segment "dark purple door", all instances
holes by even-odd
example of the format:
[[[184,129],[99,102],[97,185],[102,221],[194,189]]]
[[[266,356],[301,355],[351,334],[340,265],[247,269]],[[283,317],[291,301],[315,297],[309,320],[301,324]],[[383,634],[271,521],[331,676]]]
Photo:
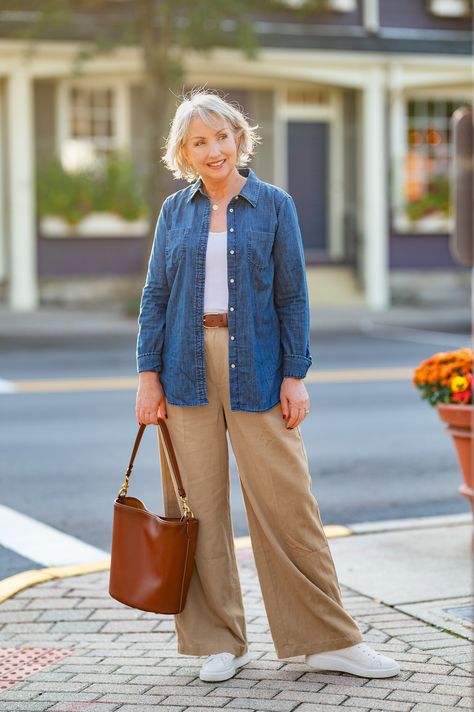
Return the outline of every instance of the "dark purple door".
[[[327,238],[328,228],[327,224],[328,208],[328,124],[324,122],[317,122],[289,121],[288,126],[288,191],[294,199],[297,208],[300,226],[302,233],[306,259],[313,259],[326,254],[327,250]]]

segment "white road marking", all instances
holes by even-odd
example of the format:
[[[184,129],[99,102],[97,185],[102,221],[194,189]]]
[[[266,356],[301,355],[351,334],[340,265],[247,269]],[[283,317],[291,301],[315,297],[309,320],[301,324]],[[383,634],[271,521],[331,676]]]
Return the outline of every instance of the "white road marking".
[[[0,545],[10,549],[28,559],[45,566],[54,566],[95,561],[99,561],[110,556],[109,553],[89,545],[76,538],[8,507],[0,505]]]
[[[0,379],[0,393],[12,393],[16,392],[16,386],[14,382],[3,379]]]

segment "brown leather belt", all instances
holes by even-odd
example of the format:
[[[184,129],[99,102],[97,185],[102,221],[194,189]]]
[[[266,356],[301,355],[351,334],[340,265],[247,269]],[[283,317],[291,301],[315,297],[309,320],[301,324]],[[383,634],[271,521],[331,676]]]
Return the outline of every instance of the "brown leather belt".
[[[228,326],[228,322],[227,313],[204,313],[203,316],[203,324],[205,328],[214,328]]]

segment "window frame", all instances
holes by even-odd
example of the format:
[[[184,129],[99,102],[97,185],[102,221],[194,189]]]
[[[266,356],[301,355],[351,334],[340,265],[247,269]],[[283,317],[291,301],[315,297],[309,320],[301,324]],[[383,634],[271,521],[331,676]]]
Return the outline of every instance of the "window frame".
[[[64,79],[59,81],[57,89],[56,116],[57,121],[56,142],[56,152],[61,161],[64,147],[66,141],[74,140],[71,130],[72,116],[71,89],[91,90],[108,89],[112,91],[113,101],[112,120],[114,128],[114,136],[112,140],[113,149],[126,151],[130,151],[130,95],[129,86],[127,80],[110,77],[85,77],[74,79]]]
[[[417,221],[409,221],[403,207],[406,199],[404,188],[406,178],[405,167],[405,162],[409,149],[408,135],[409,123],[409,118],[408,114],[410,101],[433,101],[456,102],[460,100],[472,106],[472,93],[464,87],[455,88],[451,87],[444,89],[420,89],[404,92],[402,99],[403,111],[403,122],[400,128],[402,135],[397,137],[397,141],[402,147],[402,155],[397,156],[392,153],[391,179],[393,181],[391,193],[392,226],[397,234],[441,234],[450,233],[453,227],[453,217],[443,218],[439,217],[423,218]]]

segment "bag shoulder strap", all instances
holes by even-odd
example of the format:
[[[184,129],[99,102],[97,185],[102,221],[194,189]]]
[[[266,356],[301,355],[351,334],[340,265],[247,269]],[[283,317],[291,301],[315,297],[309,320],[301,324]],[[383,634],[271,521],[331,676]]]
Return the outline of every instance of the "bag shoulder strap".
[[[171,469],[185,513],[193,516],[191,511],[187,502],[185,490],[183,486],[177,461],[168,428],[163,418],[158,418],[158,422],[167,454],[171,465]],[[138,432],[134,444],[129,464],[125,476],[125,480],[118,494],[118,498],[126,496],[129,482],[133,467],[135,458],[146,427],[148,427],[144,424],[140,424]]]

